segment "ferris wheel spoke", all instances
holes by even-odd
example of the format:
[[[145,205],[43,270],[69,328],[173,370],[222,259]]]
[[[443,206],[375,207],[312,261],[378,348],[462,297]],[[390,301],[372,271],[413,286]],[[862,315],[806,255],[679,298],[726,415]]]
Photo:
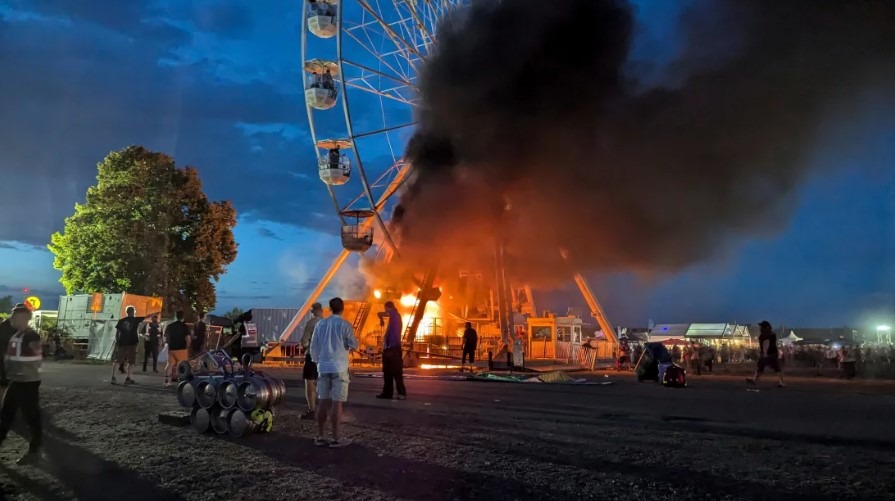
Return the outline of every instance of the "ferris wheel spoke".
[[[374,57],[381,65],[386,67],[395,75],[402,75],[398,77],[407,80],[411,77],[406,71],[401,71],[386,60],[387,58],[396,53],[385,53],[372,47],[373,43],[367,30],[362,30],[369,42],[369,45],[358,37],[356,33],[350,29],[346,29],[345,33],[361,47]]]
[[[374,18],[379,22],[381,27],[385,30],[389,37],[399,48],[402,46],[408,51],[416,55],[419,59],[423,59],[423,55],[419,52],[418,48],[403,38],[380,16],[372,8],[366,0],[356,0],[356,2]]]
[[[422,33],[424,39],[425,49],[428,54],[431,45],[434,41],[434,37],[425,24],[414,6],[407,4],[407,2],[403,3],[408,7],[411,14],[414,20],[416,25]]]
[[[403,173],[408,166],[405,162],[399,161],[394,164],[379,176],[371,185],[371,187],[382,188],[388,188],[385,192],[379,195],[376,211],[382,211],[387,201],[395,192],[401,188],[406,179]],[[366,199],[366,193],[361,193],[356,196],[339,211],[347,210]],[[400,177],[399,183],[394,181]]]
[[[361,64],[348,59],[343,59],[343,64],[344,63],[367,72],[389,79],[399,84],[407,86],[413,86],[413,84],[408,80],[381,72]]]
[[[376,130],[362,133],[358,133],[353,136],[354,139],[358,139],[374,135],[381,134],[408,127],[414,126],[418,123],[412,122],[395,126],[392,126]]]
[[[396,89],[377,89],[366,81],[363,85],[353,80],[351,81],[346,81],[345,85],[352,88],[363,91],[370,94],[380,96],[399,103],[411,106],[416,106],[416,103],[412,99],[396,93]]]

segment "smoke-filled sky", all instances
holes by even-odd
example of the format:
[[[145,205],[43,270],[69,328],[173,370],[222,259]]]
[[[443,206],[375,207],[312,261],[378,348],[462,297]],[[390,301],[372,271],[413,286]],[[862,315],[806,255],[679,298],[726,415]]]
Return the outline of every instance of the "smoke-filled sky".
[[[529,282],[569,278],[556,247],[566,247],[579,270],[605,272],[673,272],[723,252],[731,237],[775,234],[785,227],[794,209],[790,198],[809,177],[827,167],[809,157],[832,134],[838,148],[854,153],[861,133],[851,125],[873,109],[873,100],[895,90],[895,4],[883,2],[749,1],[723,0],[696,2],[673,19],[684,42],[681,51],[665,64],[667,78],[649,81],[654,64],[630,64],[636,25],[633,6],[622,0],[566,0],[552,3],[548,10],[540,0],[515,0],[500,2],[485,1],[443,23],[437,54],[422,72],[420,126],[408,150],[418,176],[403,204],[404,254],[443,258],[447,247],[459,264],[493,253],[493,239],[481,236],[502,234],[514,262],[513,275]],[[437,224],[448,231],[434,235],[428,230]],[[874,166],[881,171],[892,167],[881,162]]]
[[[858,11],[819,16],[819,10],[761,13],[762,9],[797,8],[806,2],[636,1],[630,16],[593,16],[611,4],[599,1],[513,2],[501,4],[515,12],[478,14],[472,24],[457,23],[456,42],[432,67],[426,96],[432,104],[422,122],[435,137],[446,136],[460,165],[446,167],[440,181],[465,192],[436,190],[408,211],[406,240],[414,241],[414,217],[426,218],[433,201],[443,201],[444,217],[467,219],[451,226],[454,244],[482,229],[468,224],[504,204],[481,206],[500,191],[510,199],[510,211],[500,220],[515,256],[545,264],[520,268],[553,271],[558,240],[581,268],[587,268],[612,322],[623,324],[687,321],[770,321],[819,326],[878,321],[895,307],[895,111],[883,64],[872,64],[868,56],[892,54],[891,36],[873,43],[874,27],[843,22]],[[172,154],[180,163],[197,166],[211,198],[230,198],[241,215],[237,236],[241,253],[219,286],[221,307],[297,306],[338,249],[331,207],[315,174],[299,80],[299,2],[230,0],[61,2],[41,0],[0,0],[0,170],[4,195],[0,217],[0,295],[31,287],[52,306],[59,288],[51,257],[42,247],[95,179],[95,165],[107,152],[136,142]],[[543,297],[542,307],[583,304],[572,291]],[[813,2],[811,6],[872,5],[891,7],[891,2]],[[873,19],[891,22],[891,12],[882,12]],[[383,156],[388,148],[380,145],[370,154]],[[571,20],[571,28],[549,30]]]

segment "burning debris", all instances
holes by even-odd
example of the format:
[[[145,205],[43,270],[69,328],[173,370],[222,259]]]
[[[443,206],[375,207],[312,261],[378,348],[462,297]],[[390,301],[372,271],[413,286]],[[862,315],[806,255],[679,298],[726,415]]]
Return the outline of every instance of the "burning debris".
[[[406,152],[416,173],[392,219],[407,261],[424,265],[436,255],[441,267],[488,267],[493,263],[494,235],[506,239],[508,272],[518,279],[539,284],[569,277],[556,249],[564,246],[578,268],[601,271],[674,269],[702,259],[735,234],[774,231],[785,220],[786,198],[813,169],[806,156],[817,142],[820,126],[849,118],[849,107],[864,91],[895,89],[895,5],[891,2],[818,2],[814,0],[698,1],[678,19],[687,46],[670,67],[676,86],[648,87],[629,58],[635,24],[631,5],[623,0],[475,1],[472,7],[442,22],[438,51],[420,72],[423,106],[418,115],[419,127]],[[728,54],[707,56],[703,47],[732,47]]]

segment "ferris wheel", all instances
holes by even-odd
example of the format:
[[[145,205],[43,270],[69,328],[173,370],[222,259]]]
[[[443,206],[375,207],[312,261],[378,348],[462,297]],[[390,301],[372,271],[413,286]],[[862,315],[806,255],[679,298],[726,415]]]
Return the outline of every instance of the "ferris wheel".
[[[382,216],[395,204],[394,196],[408,176],[411,166],[402,159],[404,146],[414,130],[414,107],[418,104],[417,71],[434,49],[439,21],[446,15],[462,7],[470,0],[302,0],[302,24],[301,55],[304,74],[304,89],[310,135],[315,148],[319,177],[329,194],[341,226],[342,250],[281,335],[279,340],[286,341],[351,253],[363,255],[375,247],[376,255],[389,258],[397,253],[396,244]]]
[[[305,74],[304,87],[310,132],[317,156],[319,177],[325,185],[341,224],[342,260],[351,252],[365,253],[376,244],[377,252],[391,255],[398,250],[382,215],[393,204],[391,199],[407,176],[410,166],[401,160],[404,145],[414,129],[413,109],[417,103],[416,81],[418,69],[433,49],[439,20],[448,13],[460,7],[464,0],[304,0],[303,10],[302,63]]]

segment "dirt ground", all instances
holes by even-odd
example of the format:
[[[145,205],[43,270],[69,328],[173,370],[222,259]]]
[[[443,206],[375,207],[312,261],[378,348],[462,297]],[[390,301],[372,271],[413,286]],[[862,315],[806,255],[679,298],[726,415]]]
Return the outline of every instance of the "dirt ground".
[[[674,390],[620,376],[602,378],[613,385],[570,386],[408,379],[410,398],[404,402],[375,400],[382,379],[354,375],[347,409],[345,434],[356,442],[343,450],[313,448],[314,424],[297,419],[305,403],[297,371],[275,371],[287,381],[288,393],[271,434],[232,439],[158,423],[158,412],[178,409],[174,391],[162,389],[159,376],[139,374],[134,388],[104,384],[109,369],[90,365],[46,363],[41,395],[45,412],[47,461],[38,468],[23,468],[13,464],[26,448],[25,440],[13,433],[0,449],[0,489],[8,499],[260,499],[419,499],[423,500],[608,499],[893,499],[895,495],[895,385],[882,383],[798,381],[780,390],[767,381],[758,392],[747,391],[740,378],[693,378],[689,389]],[[28,436],[20,422],[16,431]]]

